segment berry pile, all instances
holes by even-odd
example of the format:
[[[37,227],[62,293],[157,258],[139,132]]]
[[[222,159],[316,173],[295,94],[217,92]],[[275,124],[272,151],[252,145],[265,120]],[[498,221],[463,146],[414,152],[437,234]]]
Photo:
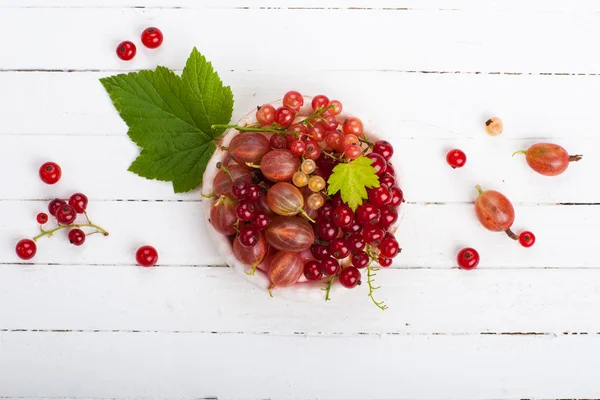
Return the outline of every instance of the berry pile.
[[[369,291],[372,298],[373,261],[387,268],[401,250],[392,230],[398,219],[398,208],[403,201],[403,193],[397,183],[394,168],[390,162],[394,149],[389,142],[382,140],[372,142],[365,133],[362,121],[356,117],[340,115],[343,107],[341,102],[319,95],[313,98],[310,107],[304,107],[304,98],[297,90],[285,93],[281,107],[265,104],[257,108],[255,124],[247,126],[222,126],[240,131],[226,147],[228,164],[218,163],[219,173],[214,177],[210,221],[216,231],[231,238],[233,251],[237,259],[250,268],[247,273],[254,274],[257,269],[267,274],[272,288],[290,286],[303,281],[324,281],[329,300],[329,291],[336,278],[345,288],[353,288],[361,284],[361,269],[367,268]],[[366,192],[362,203],[353,209],[339,191],[332,195],[328,192],[329,180],[338,165],[358,162],[360,157],[365,158],[377,185],[360,187]],[[374,302],[381,308],[385,308],[382,302]]]

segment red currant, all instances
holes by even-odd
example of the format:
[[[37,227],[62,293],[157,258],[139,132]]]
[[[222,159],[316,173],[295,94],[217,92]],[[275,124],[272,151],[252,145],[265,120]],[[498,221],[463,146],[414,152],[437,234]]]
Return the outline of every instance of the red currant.
[[[141,246],[136,252],[136,260],[139,265],[145,267],[149,267],[153,266],[157,263],[158,259],[158,254],[157,250],[153,247],[148,245]]]
[[[321,149],[317,142],[310,140],[309,140],[305,142],[306,144],[306,150],[304,154],[305,158],[311,159],[314,160],[318,159],[321,154]]]
[[[238,199],[241,200],[248,198],[249,194],[249,189],[250,183],[243,179],[238,179],[233,182],[231,189],[231,194]]]
[[[296,133],[298,134],[294,135],[299,139],[300,139],[308,134],[308,129],[305,125],[296,123],[291,125],[287,128],[287,132]]]
[[[271,125],[275,120],[275,107],[270,104],[264,104],[264,105],[257,107],[256,117],[259,124],[264,125]]]
[[[372,162],[371,166],[375,168],[377,176],[378,175],[379,176],[383,175],[386,171],[387,165],[387,163],[384,158],[380,154],[374,153],[370,153],[370,154],[366,156],[372,160]]]
[[[247,200],[242,200],[236,205],[235,210],[236,216],[243,221],[250,221],[255,214],[257,210],[255,204]]]
[[[268,214],[264,211],[260,211],[255,214],[252,218],[251,222],[254,227],[260,231],[265,229],[269,226],[270,222],[270,218]]]
[[[62,174],[61,169],[59,165],[53,162],[46,162],[40,167],[39,171],[39,175],[42,181],[47,184],[53,184],[57,183],[60,179]]]
[[[331,256],[337,259],[343,259],[347,257],[350,253],[350,249],[346,240],[342,238],[335,238],[330,242],[329,247],[329,252]]]
[[[345,146],[356,145],[360,145],[360,142],[357,136],[350,134],[351,135],[346,135],[344,138],[344,144]]]
[[[304,99],[302,95],[297,91],[295,91],[291,90],[293,91],[288,91],[284,96],[282,101],[283,105],[284,106],[288,107],[296,111],[299,111],[301,107],[302,107],[304,103]]]
[[[353,266],[357,268],[362,268],[366,267],[370,260],[370,257],[364,252],[360,252],[358,253],[353,253],[351,256],[351,261]]]
[[[385,230],[378,226],[374,226],[366,226],[363,230],[363,236],[366,242],[370,244],[378,245],[383,239],[385,235]]]
[[[341,197],[341,194],[338,192],[331,197],[331,204],[332,204],[334,208],[336,208],[344,203]]]
[[[397,186],[393,186],[390,190],[391,198],[390,205],[396,207],[397,207],[402,203],[404,199],[402,190],[398,187]]]
[[[350,207],[346,205],[343,205],[336,207],[333,213],[332,220],[337,226],[341,228],[348,227],[353,221],[353,213]]]
[[[283,106],[279,108],[275,111],[275,122],[283,127],[287,127],[291,125],[294,120],[295,116],[294,110],[288,107]]]
[[[361,273],[357,268],[352,266],[353,267],[347,267],[343,269],[340,275],[339,279],[341,284],[345,287],[350,289],[355,287],[361,284]]]
[[[22,239],[17,243],[16,248],[16,253],[19,258],[23,260],[29,260],[33,258],[37,252],[37,248],[36,244],[33,240],[29,239]]]
[[[386,229],[393,225],[398,219],[398,213],[394,207],[390,206],[385,206],[380,209],[381,211],[381,216],[380,220],[379,225]]]
[[[273,134],[270,139],[270,147],[274,149],[285,149],[287,146],[287,142],[285,138],[281,135],[277,134]]]
[[[326,202],[318,211],[319,219],[323,221],[328,221],[332,219],[333,215],[334,209],[333,205],[329,202]]]
[[[163,35],[161,31],[157,28],[153,27],[149,27],[142,32],[141,39],[142,44],[148,48],[153,49],[158,48],[162,44],[163,40]]]
[[[380,266],[384,267],[388,267],[392,265],[392,260],[384,257],[383,256],[379,256],[378,258],[378,262]]]
[[[373,152],[379,154],[384,157],[385,160],[390,160],[393,154],[393,146],[387,141],[383,140],[380,140],[376,141],[373,147]]]
[[[330,107],[327,112],[332,115],[338,115],[342,112],[343,108],[343,106],[341,102],[337,100],[331,100],[328,106]]]
[[[389,188],[395,185],[395,179],[393,175],[389,173],[388,168],[389,170],[389,163],[386,168],[386,172],[379,177],[379,179],[380,185],[384,185],[388,187]]]
[[[321,269],[321,266],[319,261],[312,260],[305,263],[304,268],[304,276],[305,276],[307,280],[315,281],[320,279],[323,275],[323,273]]]
[[[356,145],[349,145],[344,147],[344,153],[345,155],[348,159],[353,160],[359,157],[362,153],[362,149],[360,146]]]
[[[307,133],[307,137],[308,137],[313,141],[318,143],[319,142],[323,141],[327,129],[323,124],[319,123],[317,123],[308,129]]]
[[[344,136],[340,133],[336,131],[329,131],[325,136],[325,142],[330,149],[332,149],[337,152],[343,152],[345,147],[344,144]]]
[[[523,231],[519,236],[519,243],[524,247],[528,248],[534,245],[536,239],[534,234],[533,233],[528,231]]]
[[[322,260],[320,263],[321,270],[325,275],[330,276],[336,275],[339,272],[340,266],[339,262],[333,258],[329,257],[329,258]]]
[[[343,122],[342,126],[342,130],[345,135],[353,134],[359,138],[363,133],[363,125],[362,121],[358,118],[354,117],[349,117]]]
[[[45,224],[48,220],[48,216],[47,214],[42,212],[43,213],[38,213],[36,217],[37,222],[42,225]]]
[[[248,187],[248,192],[247,199],[252,202],[254,202],[258,201],[262,193],[260,186],[256,184],[250,184]]]
[[[314,258],[318,260],[324,260],[330,257],[329,250],[328,246],[325,246],[317,244],[313,244],[311,247],[311,252]]]
[[[318,95],[313,98],[313,99],[311,103],[312,108],[316,111],[316,110],[321,109],[327,107],[329,103],[329,99],[326,96],[322,95]]]
[[[315,234],[318,238],[326,241],[330,241],[337,237],[339,232],[339,228],[331,221],[327,221],[323,222],[319,221],[314,227],[315,231]]]
[[[71,205],[65,204],[61,206],[56,210],[56,218],[59,224],[68,225],[74,222],[77,216],[75,209]]]
[[[446,156],[447,163],[454,169],[463,167],[465,165],[466,161],[466,156],[464,152],[458,149],[453,149],[448,152]]]
[[[394,258],[400,252],[400,248],[398,243],[395,239],[389,238],[385,238],[379,246],[380,253],[383,257],[388,258]]]
[[[63,200],[59,199],[55,199],[51,201],[50,202],[48,206],[49,213],[54,216],[56,216],[56,211],[63,205],[68,204]]]
[[[375,225],[379,223],[381,217],[381,213],[380,209],[370,202],[366,202],[359,206],[356,211],[356,215],[358,222],[364,225],[364,226]]]
[[[80,246],[81,245],[85,242],[86,236],[84,232],[80,229],[76,228],[75,229],[71,229],[68,234],[68,236],[70,243],[76,246]]]
[[[136,54],[136,48],[135,44],[130,41],[123,41],[117,46],[116,53],[119,58],[124,61],[128,61],[134,58]]]
[[[306,150],[306,143],[300,140],[295,140],[290,146],[290,151],[297,156],[302,156]]]
[[[242,226],[239,231],[238,238],[241,245],[248,247],[252,247],[258,243],[259,237],[259,231],[255,227],[251,226]]]
[[[369,201],[375,205],[381,207],[387,204],[391,201],[391,195],[389,190],[387,186],[379,184],[381,185],[377,188],[373,188],[367,189],[368,197]]]
[[[339,123],[337,119],[334,115],[328,115],[323,117],[326,119],[323,122],[328,131],[334,131],[338,128]]]
[[[366,245],[363,236],[358,233],[353,233],[347,237],[348,246],[349,246],[351,252],[356,253],[362,252],[364,249]]]
[[[69,205],[70,205],[74,208],[77,213],[81,214],[85,212],[87,208],[88,202],[88,200],[87,196],[81,193],[75,193],[70,197],[69,201]]]
[[[395,170],[392,164],[388,161],[386,169],[386,173],[390,174],[393,177],[395,177]]]
[[[479,263],[480,259],[479,253],[475,249],[471,248],[464,248],[458,253],[457,257],[457,261],[460,268],[467,270],[471,270],[477,267]]]
[[[355,217],[354,217],[350,225],[346,227],[342,228],[344,232],[352,234],[353,233],[359,233],[362,231],[363,227],[356,219]]]

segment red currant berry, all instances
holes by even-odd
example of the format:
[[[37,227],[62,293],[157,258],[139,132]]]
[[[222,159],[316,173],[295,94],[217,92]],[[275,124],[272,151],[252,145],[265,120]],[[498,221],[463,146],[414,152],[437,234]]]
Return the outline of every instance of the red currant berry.
[[[341,205],[336,208],[333,213],[332,220],[338,227],[342,228],[347,227],[352,223],[354,218],[352,210],[349,206],[345,205]]]
[[[379,176],[383,175],[386,171],[387,165],[387,163],[384,158],[380,154],[374,153],[370,153],[370,154],[366,156],[372,160],[372,162],[371,166],[375,168],[377,176],[378,175]]]
[[[68,236],[70,243],[76,246],[80,246],[81,245],[85,242],[86,236],[84,232],[80,229],[76,228],[77,229],[71,229],[68,234]]]
[[[343,106],[341,102],[337,100],[331,100],[328,106],[329,108],[327,112],[332,115],[338,115],[342,112],[343,108]]]
[[[356,215],[358,222],[364,225],[364,226],[375,225],[379,223],[381,217],[381,213],[380,209],[370,202],[366,202],[359,206],[356,211]]]
[[[295,140],[290,146],[290,151],[297,156],[302,156],[306,150],[306,143],[300,140]]]
[[[325,259],[320,262],[321,271],[322,271],[324,275],[328,276],[332,276],[337,274],[339,272],[340,266],[339,262],[333,258],[329,257],[329,258]]]
[[[292,124],[287,128],[287,132],[296,133],[298,134],[294,135],[299,139],[300,139],[308,134],[308,128],[305,126],[301,124]]]
[[[380,253],[383,257],[388,258],[395,258],[400,251],[399,245],[397,241],[391,238],[385,238],[379,246]]]
[[[65,204],[61,206],[56,210],[56,218],[59,224],[68,225],[74,222],[77,216],[75,209],[71,205]]]
[[[266,212],[260,211],[255,214],[252,218],[251,222],[254,227],[258,230],[260,231],[265,229],[269,226],[270,222],[270,218],[268,214]]]
[[[247,181],[243,179],[238,179],[233,182],[231,189],[231,194],[238,199],[241,200],[248,198],[249,194],[249,189],[250,183]]]
[[[270,104],[264,104],[264,105],[257,107],[256,117],[259,124],[264,125],[268,125],[272,124],[275,120],[275,107]]]
[[[116,53],[119,58],[124,61],[128,61],[134,58],[136,54],[136,48],[135,44],[130,41],[123,41],[118,45],[116,49]]]
[[[316,110],[321,109],[327,107],[329,103],[329,99],[326,96],[322,95],[318,95],[313,98],[313,99],[311,103],[312,108],[316,111]]]
[[[385,230],[378,226],[374,226],[366,226],[363,230],[363,236],[366,242],[370,244],[378,245],[383,239],[385,235]]]
[[[342,270],[339,279],[341,284],[345,287],[350,289],[355,287],[361,284],[361,274],[359,270],[355,267],[347,267]]]
[[[458,149],[453,149],[448,152],[446,156],[447,163],[454,169],[463,167],[465,165],[466,161],[466,156],[464,152]]]
[[[392,262],[392,260],[384,257],[383,256],[379,256],[378,258],[378,262],[380,266],[384,267],[388,267],[391,266]]]
[[[394,207],[390,206],[386,206],[381,208],[381,218],[379,224],[381,226],[385,229],[387,229],[395,223],[398,219],[398,213],[396,209]]]
[[[371,188],[367,190],[368,196],[369,201],[375,205],[381,207],[387,204],[391,201],[391,195],[389,190],[386,185],[381,185],[377,188]]]
[[[332,219],[333,215],[334,209],[333,205],[329,202],[326,202],[320,209],[319,207],[318,213],[319,219],[323,221],[329,221]]]
[[[139,248],[136,252],[136,260],[139,265],[145,267],[149,267],[153,266],[157,263],[158,259],[158,254],[157,250],[153,247],[148,245],[146,245]]]
[[[395,179],[393,175],[391,175],[387,169],[388,168],[389,168],[389,163],[387,168],[386,168],[386,172],[379,177],[379,179],[380,185],[384,185],[390,188],[395,185]]]
[[[387,164],[386,171],[386,173],[390,174],[393,177],[395,177],[395,170],[393,166],[389,161]]]
[[[75,193],[70,197],[69,201],[69,205],[70,205],[74,208],[77,213],[81,214],[85,212],[87,208],[88,202],[88,200],[87,196],[81,193]]]
[[[315,234],[318,238],[326,241],[330,241],[337,237],[339,232],[339,228],[331,221],[327,221],[323,222],[319,222],[314,226],[315,230]]]
[[[283,127],[287,127],[291,125],[294,120],[295,116],[295,111],[288,107],[279,107],[275,112],[275,122]]]
[[[475,249],[471,248],[464,248],[459,252],[457,256],[457,260],[458,264],[461,269],[470,270],[476,268],[479,263],[480,259],[479,254]]]
[[[344,203],[341,197],[341,194],[338,192],[331,197],[331,203],[334,208],[336,208],[339,206],[344,204]]]
[[[48,207],[48,208],[50,215],[56,216],[56,211],[63,205],[68,204],[63,200],[59,199],[55,199],[51,201],[50,200]]]
[[[356,145],[349,145],[344,147],[344,154],[349,160],[353,160],[359,157],[362,153],[362,149],[360,146]]]
[[[330,257],[329,250],[328,246],[319,245],[314,243],[311,247],[311,252],[314,258],[318,260],[324,260]]]
[[[329,131],[325,136],[325,142],[328,147],[333,150],[337,152],[343,152],[345,147],[344,144],[344,136],[340,133],[336,131]]]
[[[342,125],[342,130],[345,135],[353,134],[359,138],[363,133],[363,125],[362,121],[358,118],[354,117],[350,117],[345,120]]]
[[[533,246],[535,242],[536,239],[534,234],[533,233],[528,231],[523,231],[519,236],[519,243],[524,247],[528,248]]]
[[[241,245],[248,247],[252,247],[258,243],[259,237],[259,232],[255,227],[251,226],[242,226],[239,231],[238,238]]]
[[[158,28],[154,27],[149,27],[142,32],[141,39],[142,44],[148,48],[153,49],[158,48],[162,44],[163,40],[163,34]]]
[[[287,142],[285,138],[281,135],[277,134],[273,134],[270,139],[270,147],[274,149],[285,149],[287,146]]]
[[[42,212],[43,213],[38,213],[36,217],[37,222],[42,225],[45,224],[48,220],[48,216],[47,214]]]
[[[329,245],[329,252],[331,256],[337,259],[343,259],[347,257],[350,253],[350,249],[346,240],[342,238],[336,238],[331,241]]]
[[[248,187],[248,192],[247,199],[252,202],[254,202],[258,201],[262,193],[260,186],[256,184],[250,184]]]
[[[334,131],[338,128],[339,123],[337,119],[334,115],[328,115],[323,117],[326,119],[323,122],[328,131]]]
[[[17,243],[16,248],[16,253],[19,258],[23,260],[29,260],[33,258],[37,252],[37,248],[36,244],[33,240],[29,239],[22,239]]]
[[[351,134],[345,136],[344,141],[345,146],[356,145],[360,145],[360,142],[357,136]]]
[[[235,210],[236,216],[243,221],[250,221],[255,214],[257,210],[255,204],[247,200],[242,200],[236,205]]]
[[[318,143],[324,140],[325,134],[327,130],[327,128],[323,125],[324,124],[318,123],[308,129],[307,136],[308,137],[313,141]]]
[[[367,254],[363,252],[358,252],[360,253],[353,253],[351,256],[351,261],[353,266],[357,268],[362,268],[366,267],[370,260],[370,258]]]
[[[307,280],[315,281],[320,279],[323,275],[323,273],[321,269],[321,266],[319,261],[312,260],[305,263],[304,268],[304,276],[305,276]]]
[[[62,174],[61,169],[59,165],[53,162],[46,162],[40,167],[39,171],[39,175],[42,181],[47,184],[53,184],[57,183],[60,179]]]
[[[398,187],[397,186],[393,186],[390,190],[391,198],[390,205],[394,207],[397,207],[404,201],[403,194],[402,190]]]
[[[345,233],[349,233],[351,234],[355,233],[359,233],[362,231],[363,227],[356,219],[354,217],[352,223],[348,226],[344,228],[342,228]]]
[[[306,145],[306,149],[304,154],[305,158],[311,159],[314,160],[318,159],[321,154],[321,149],[317,142],[316,142],[312,140],[305,141]]]
[[[347,237],[348,246],[349,246],[351,252],[355,253],[359,253],[363,251],[366,245],[363,236],[358,233],[353,233]]]
[[[296,111],[299,111],[301,107],[302,107],[304,103],[304,99],[302,95],[297,91],[295,91],[291,90],[293,91],[288,91],[284,96],[282,101],[283,105],[284,106],[288,107]]]
[[[383,140],[380,140],[376,141],[373,147],[373,152],[379,154],[384,157],[385,161],[390,160],[393,154],[393,146],[387,141]]]

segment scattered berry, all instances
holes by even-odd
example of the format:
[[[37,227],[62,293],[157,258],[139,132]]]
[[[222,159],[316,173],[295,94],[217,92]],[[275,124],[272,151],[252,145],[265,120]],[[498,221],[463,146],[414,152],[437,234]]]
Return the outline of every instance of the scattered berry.
[[[361,273],[357,268],[352,266],[353,267],[347,267],[342,270],[339,280],[342,285],[347,288],[353,288],[361,284]]]
[[[16,248],[16,253],[19,258],[23,260],[29,260],[33,258],[37,252],[37,248],[36,244],[33,240],[29,239],[22,239],[17,243]]]
[[[149,267],[153,266],[157,263],[158,259],[158,254],[157,250],[153,247],[148,245],[146,245],[139,248],[136,252],[136,260],[139,265],[145,267]]]
[[[70,243],[76,246],[80,246],[81,245],[85,242],[86,236],[84,232],[80,229],[76,228],[77,229],[71,229],[68,234],[68,236]]]
[[[85,212],[87,208],[88,202],[88,197],[81,193],[75,193],[70,197],[69,201],[69,205],[70,205],[74,208],[77,213],[81,214]]]
[[[141,39],[142,44],[148,48],[153,49],[158,48],[162,44],[163,40],[163,35],[161,31],[157,28],[153,27],[149,27],[142,32]]]
[[[50,215],[55,216],[58,209],[63,205],[68,204],[63,200],[59,199],[55,199],[49,202],[48,208]]]
[[[446,160],[449,165],[454,169],[463,167],[465,165],[466,161],[466,156],[464,152],[458,149],[453,149],[448,152],[446,156]]]
[[[56,218],[59,224],[68,225],[74,222],[77,216],[77,213],[71,205],[65,204],[61,206],[56,210]]]
[[[40,167],[39,171],[39,175],[41,179],[44,183],[52,185],[57,183],[60,179],[62,174],[61,169],[59,165],[53,162],[46,162]]]
[[[492,117],[485,122],[486,128],[485,126],[486,131],[489,135],[494,136],[500,135],[503,131],[503,123],[501,119],[494,117]]]
[[[531,232],[527,231],[523,231],[519,236],[519,243],[524,247],[528,248],[533,246],[536,240],[535,235]]]
[[[48,216],[46,213],[40,212],[42,213],[38,213],[36,217],[37,222],[41,225],[45,224],[48,220]]]
[[[476,268],[479,263],[480,258],[478,253],[475,249],[471,248],[464,248],[458,253],[457,260],[458,264],[461,269],[470,270]]]
[[[117,55],[121,60],[126,61],[132,60],[135,57],[136,53],[136,48],[135,44],[130,41],[122,41],[117,47],[116,51]]]

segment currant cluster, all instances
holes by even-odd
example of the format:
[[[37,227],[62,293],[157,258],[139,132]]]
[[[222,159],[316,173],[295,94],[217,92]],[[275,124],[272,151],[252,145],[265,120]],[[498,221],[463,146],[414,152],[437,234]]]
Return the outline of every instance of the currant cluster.
[[[154,27],[149,27],[144,30],[141,35],[141,41],[144,46],[150,49],[156,49],[162,44],[163,40],[163,34],[158,28]],[[117,46],[116,53],[119,58],[124,61],[128,61],[133,59],[137,53],[137,49],[134,43],[130,41],[123,41]]]
[[[403,201],[403,192],[397,184],[394,168],[390,162],[394,149],[388,141],[380,140],[372,143],[365,134],[362,121],[358,118],[341,116],[344,105],[323,95],[314,96],[309,107],[304,105],[304,98],[298,91],[289,91],[284,96],[280,108],[267,103],[256,108],[256,124],[245,126],[214,125],[223,128],[234,128],[240,131],[224,149],[228,152],[229,164],[218,163],[219,170],[213,181],[213,201],[209,220],[217,232],[231,237],[234,255],[254,273],[264,260],[269,260],[260,270],[267,274],[273,286],[292,286],[304,276],[307,281],[318,281],[324,278],[328,290],[336,277],[347,288],[355,287],[361,283],[361,270],[375,262],[382,266],[389,266],[400,251],[400,246],[390,229],[398,219],[398,208]],[[367,189],[368,200],[353,211],[337,192],[331,197],[327,192],[329,178],[338,164],[351,162],[360,156],[368,157],[379,181],[379,187]],[[369,289],[373,275],[369,274]]]

